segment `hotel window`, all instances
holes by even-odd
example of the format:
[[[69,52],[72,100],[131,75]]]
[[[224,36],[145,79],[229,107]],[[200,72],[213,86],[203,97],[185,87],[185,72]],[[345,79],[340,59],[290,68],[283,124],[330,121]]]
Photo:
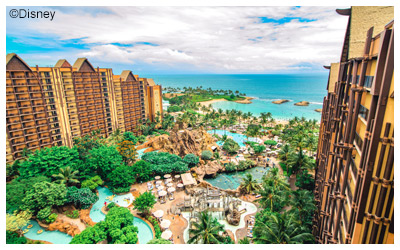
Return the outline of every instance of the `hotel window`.
[[[368,120],[367,119],[369,113],[369,110],[365,107],[362,105],[360,105],[359,113],[359,117],[360,115],[364,120]]]
[[[354,158],[351,158],[350,162],[350,166],[352,171],[355,178],[357,178],[358,170],[358,169],[355,163]]]
[[[356,131],[354,141],[356,145],[357,145],[360,150],[362,149],[363,141],[357,132]]]
[[[371,88],[374,77],[375,76],[365,76],[364,83],[364,87],[369,88]]]
[[[356,77],[356,84],[360,83],[359,82],[360,76],[358,74]]]

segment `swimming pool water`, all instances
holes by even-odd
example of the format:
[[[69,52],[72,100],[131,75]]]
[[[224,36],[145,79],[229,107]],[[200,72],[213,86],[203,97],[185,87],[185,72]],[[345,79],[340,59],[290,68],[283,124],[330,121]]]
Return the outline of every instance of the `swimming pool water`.
[[[147,148],[148,147],[144,148],[143,148],[139,150],[137,150],[138,158],[138,159],[142,159],[141,158],[144,153],[144,152]]]
[[[246,174],[250,173],[253,177],[253,179],[258,181],[260,183],[262,180],[263,175],[267,173],[268,172],[268,168],[260,167],[256,167],[242,171],[240,171],[229,173],[224,173],[216,174],[218,175],[214,178],[206,178],[205,180],[214,186],[223,189],[230,189],[234,190],[238,188],[243,179],[244,179]]]
[[[214,132],[220,136],[226,135],[228,136],[232,136],[234,141],[236,141],[239,145],[240,147],[244,147],[246,141],[252,141],[257,142],[257,138],[249,137],[248,138],[244,135],[236,133],[233,133],[226,130],[222,130],[216,129],[218,130],[212,130],[206,131],[213,136]],[[222,146],[223,144],[223,142],[218,140],[217,145]]]
[[[69,244],[73,237],[65,233],[58,231],[47,231],[39,225],[36,221],[32,220],[31,219],[28,223],[33,225],[33,227],[29,229],[28,233],[24,233],[24,236],[30,239],[35,240],[41,240],[50,242],[54,244]],[[43,230],[43,232],[39,234],[36,232],[39,230]],[[26,225],[24,228],[23,226],[23,230],[27,229]]]
[[[93,222],[99,222],[105,220],[105,214],[100,210],[104,206],[104,202],[111,203],[106,198],[114,194],[108,188],[104,187],[99,187],[97,188],[99,195],[99,200],[93,205],[89,215]],[[133,222],[138,229],[138,236],[140,244],[146,244],[149,240],[153,239],[153,234],[151,229],[149,225],[141,219],[135,216]],[[121,205],[125,204],[124,198],[128,198],[133,197],[131,193],[124,195],[116,195],[112,201],[118,202],[117,204]]]
[[[141,219],[137,217],[134,217],[133,224],[134,222],[134,226],[138,227],[138,231],[139,244],[145,244],[152,239],[153,239],[153,233],[150,227],[146,222]]]

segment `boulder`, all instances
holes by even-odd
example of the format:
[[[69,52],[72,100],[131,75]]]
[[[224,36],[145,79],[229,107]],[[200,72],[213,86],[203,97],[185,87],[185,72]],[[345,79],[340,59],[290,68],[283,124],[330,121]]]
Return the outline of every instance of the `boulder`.
[[[65,222],[64,220],[57,218],[56,221],[50,224],[47,230],[51,231],[55,231],[57,230],[61,232],[67,233],[69,235],[73,237],[81,232],[78,227],[78,226],[68,223],[70,222]]]
[[[80,220],[84,223],[89,225],[90,226],[94,226],[96,223],[92,221],[92,220],[89,215],[90,213],[90,208],[88,209],[80,210],[79,214],[80,216]]]
[[[178,125],[176,125],[169,135],[165,134],[154,138],[146,144],[154,150],[158,150],[162,152],[166,152],[178,155],[182,157],[186,155],[191,153],[200,156],[202,151],[207,150],[211,150],[211,146],[215,144],[213,139],[211,135],[207,133],[207,131],[202,128],[195,130],[190,130],[186,129],[180,130]]]

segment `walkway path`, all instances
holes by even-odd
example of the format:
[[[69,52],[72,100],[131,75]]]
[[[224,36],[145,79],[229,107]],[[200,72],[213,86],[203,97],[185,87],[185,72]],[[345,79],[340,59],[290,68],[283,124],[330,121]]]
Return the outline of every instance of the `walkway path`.
[[[86,228],[86,225],[82,222],[81,221],[78,217],[77,219],[70,218],[63,214],[58,214],[58,218],[63,220],[64,222],[69,223],[78,227],[81,232]]]

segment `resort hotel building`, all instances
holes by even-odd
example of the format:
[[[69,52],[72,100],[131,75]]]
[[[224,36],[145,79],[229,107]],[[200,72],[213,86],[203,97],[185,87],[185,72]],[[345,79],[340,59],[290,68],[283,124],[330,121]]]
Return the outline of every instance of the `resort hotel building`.
[[[94,131],[99,131],[101,135],[108,136],[118,128],[122,132],[131,131],[138,135],[138,126],[150,119],[153,123],[158,115],[160,123],[162,116],[162,92],[161,86],[155,84],[152,79],[140,78],[127,69],[119,75],[114,75],[111,68],[96,68],[85,58],[80,58],[72,65],[66,60],[59,60],[54,67],[31,67],[16,54],[12,53],[6,56],[6,109],[7,163],[21,158],[24,148],[32,150],[59,145],[72,147],[74,138],[90,134]]]
[[[355,7],[337,10],[338,14],[349,17],[340,62],[326,66],[330,71],[327,89],[328,95],[324,98],[316,163],[317,167],[315,174],[315,197],[317,209],[313,223],[313,232],[318,243],[394,243],[394,186],[393,182],[394,168],[394,74],[394,7]]]

